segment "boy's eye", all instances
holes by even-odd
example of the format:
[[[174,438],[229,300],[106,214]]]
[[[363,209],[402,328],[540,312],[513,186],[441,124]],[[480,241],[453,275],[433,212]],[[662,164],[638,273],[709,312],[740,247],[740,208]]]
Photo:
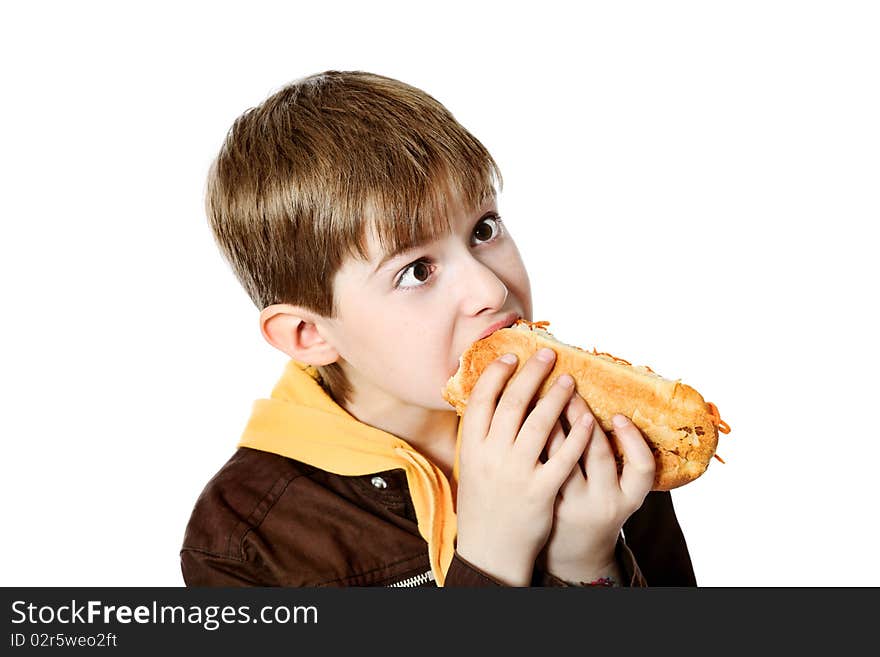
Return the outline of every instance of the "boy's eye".
[[[403,269],[394,285],[395,289],[411,290],[425,285],[432,271],[433,263],[429,257],[423,257],[408,265]],[[482,244],[490,243],[497,239],[501,232],[501,217],[493,212],[479,219],[473,233],[474,237]]]

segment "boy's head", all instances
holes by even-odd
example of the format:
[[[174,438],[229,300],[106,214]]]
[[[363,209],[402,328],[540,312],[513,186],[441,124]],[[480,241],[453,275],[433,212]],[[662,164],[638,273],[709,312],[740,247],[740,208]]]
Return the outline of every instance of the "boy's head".
[[[439,390],[456,369],[459,355],[487,326],[512,314],[531,319],[530,283],[515,245],[497,218],[496,185],[502,186],[500,171],[490,154],[439,102],[420,90],[390,78],[363,72],[328,71],[293,82],[241,116],[234,123],[208,175],[206,210],[217,244],[260,313],[261,329],[266,340],[293,358],[316,366],[329,393],[344,406],[356,392],[389,396],[422,407],[450,410]],[[386,255],[398,255],[376,268]]]

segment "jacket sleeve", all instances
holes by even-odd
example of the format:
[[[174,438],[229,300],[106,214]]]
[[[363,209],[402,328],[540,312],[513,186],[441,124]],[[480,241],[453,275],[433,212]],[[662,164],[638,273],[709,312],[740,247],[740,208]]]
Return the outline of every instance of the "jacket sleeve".
[[[623,536],[619,536],[615,551],[615,555],[623,580],[619,585],[630,587],[643,587],[648,585],[634,556],[624,540]],[[587,586],[584,582],[576,583],[568,582],[548,572],[541,571],[537,566],[533,575],[532,586],[549,587]]]
[[[506,586],[502,583],[464,559],[455,551],[449,570],[447,572],[444,587],[479,587]]]
[[[189,587],[239,587],[262,586],[278,586],[278,583],[274,581],[254,565],[247,562],[199,550],[185,548],[180,551],[181,569],[185,585]]]
[[[446,577],[445,587],[473,587],[506,586],[499,581],[459,556],[456,551]],[[645,580],[633,555],[621,536],[618,540],[615,553],[624,581],[622,585],[635,587],[646,586]],[[577,586],[577,584],[567,582],[549,573],[541,571],[536,565],[533,575],[531,586],[544,587],[560,587]]]
[[[648,493],[642,506],[624,523],[623,530],[626,542],[638,563],[648,586],[696,586],[696,580],[685,539],[676,517],[670,491],[653,491]]]

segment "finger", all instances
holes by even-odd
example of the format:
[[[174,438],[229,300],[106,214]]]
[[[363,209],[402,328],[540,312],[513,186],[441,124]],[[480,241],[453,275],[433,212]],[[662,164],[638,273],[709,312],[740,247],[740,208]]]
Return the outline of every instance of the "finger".
[[[585,412],[589,412],[592,416],[592,412],[588,405],[582,396],[578,393],[576,389],[565,409],[565,418],[570,426],[574,424]]]
[[[491,439],[512,443],[517,438],[529,405],[542,386],[544,380],[553,368],[556,353],[545,347],[530,357],[509,383],[502,393],[490,425],[488,434]]]
[[[498,400],[506,383],[515,370],[517,358],[515,354],[506,354],[513,357],[513,362],[506,362],[502,360],[503,356],[490,363],[483,371],[472,389],[462,420],[462,444],[484,439],[489,432],[492,420],[496,411]]]
[[[594,425],[589,447],[585,456],[585,467],[588,483],[597,485],[601,487],[608,487],[619,488],[618,475],[615,456],[608,438],[597,421]]]
[[[548,485],[558,487],[570,479],[572,472],[576,468],[580,471],[579,462],[591,438],[594,421],[590,414],[585,414],[572,425],[571,430],[562,444],[541,468],[541,476],[550,480]]]
[[[546,454],[547,458],[543,459],[545,463],[548,457],[549,459],[562,445],[566,437],[566,433],[562,427],[561,420],[558,419],[552,430],[546,446]]]
[[[573,378],[567,374],[563,374],[555,380],[546,393],[539,399],[534,408],[528,415],[516,438],[514,449],[528,459],[532,461],[537,461],[541,452],[545,447],[554,426],[558,421],[573,392],[574,386]]]
[[[653,486],[656,466],[654,457],[644,437],[638,427],[623,415],[616,415],[613,419],[615,426],[615,433],[619,440],[624,457],[623,471],[620,477],[620,487],[623,492],[636,506],[640,506],[644,498]]]
[[[567,421],[571,425],[585,413],[587,413],[592,417],[594,422],[592,435],[600,434],[601,439],[602,430],[600,425],[595,420],[595,416],[584,399],[579,393],[575,392],[566,407],[565,416]],[[586,464],[586,451],[582,457],[582,461],[581,465],[585,472]]]
[[[587,436],[587,443],[584,447],[568,478],[562,486],[560,490],[560,496],[569,490],[577,483],[582,485],[586,483],[585,472],[583,466],[587,447],[595,432],[596,423],[593,415],[588,409],[570,423],[569,432],[565,435],[570,435],[571,432],[580,429],[577,425],[579,420],[583,426]],[[588,426],[591,421],[593,426]]]

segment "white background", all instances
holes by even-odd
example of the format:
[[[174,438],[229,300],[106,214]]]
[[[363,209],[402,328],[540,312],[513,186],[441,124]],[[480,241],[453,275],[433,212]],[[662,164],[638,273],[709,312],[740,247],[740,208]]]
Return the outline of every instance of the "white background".
[[[2,10],[2,239],[2,500],[4,521],[0,581],[4,585],[183,585],[177,557],[185,525],[199,491],[233,451],[254,399],[267,396],[287,360],[258,334],[257,314],[214,245],[201,207],[206,169],[235,117],[293,79],[328,69],[361,69],[401,79],[439,98],[494,154],[506,179],[500,208],[530,270],[536,314],[564,341],[613,353],[696,387],[732,427],[705,476],[672,493],[701,586],[880,585],[876,507],[880,437],[877,425],[877,222],[880,217],[880,14],[874,2],[444,3],[144,3],[32,3]]]

